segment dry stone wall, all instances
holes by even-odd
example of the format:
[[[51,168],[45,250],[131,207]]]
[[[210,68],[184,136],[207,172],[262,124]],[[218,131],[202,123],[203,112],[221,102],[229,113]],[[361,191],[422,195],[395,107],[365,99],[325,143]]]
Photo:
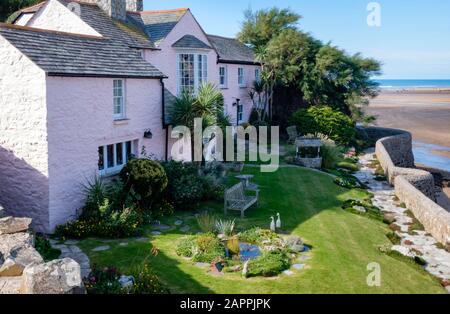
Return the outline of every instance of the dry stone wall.
[[[426,231],[430,233],[437,240],[441,243],[448,246],[450,243],[450,213],[440,206],[435,201],[435,182],[432,174],[423,170],[415,169],[414,158],[412,150],[412,138],[411,134],[405,131],[393,129],[371,127],[359,130],[371,139],[376,141],[376,155],[390,183],[395,186],[396,195],[407,207],[424,226]]]

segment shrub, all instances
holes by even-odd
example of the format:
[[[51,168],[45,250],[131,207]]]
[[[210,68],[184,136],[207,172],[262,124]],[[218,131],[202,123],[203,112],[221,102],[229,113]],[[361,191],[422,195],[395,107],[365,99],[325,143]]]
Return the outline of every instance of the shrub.
[[[331,169],[335,168],[337,164],[341,159],[341,153],[339,148],[335,145],[329,144],[325,144],[325,145],[321,147],[322,165],[323,168],[327,169]]]
[[[359,171],[359,166],[357,164],[353,163],[351,163],[343,161],[344,162],[341,162],[337,163],[337,167],[348,170],[352,172],[356,172]]]
[[[286,253],[277,251],[265,252],[262,256],[261,256],[254,260],[251,260],[248,265],[248,277],[261,276],[268,277],[275,276],[279,274],[285,270],[289,269],[290,265],[290,261],[288,256]]]
[[[49,241],[48,237],[38,234],[35,237],[35,248],[39,253],[41,255],[45,262],[48,262],[53,260],[58,259],[61,254],[61,251],[57,249],[52,248],[52,247]]]
[[[313,106],[307,109],[301,109],[294,113],[289,120],[289,124],[297,126],[299,133],[303,135],[312,134],[324,134],[332,140],[339,144],[348,145],[354,138],[356,134],[354,123],[349,117],[342,113],[334,110],[330,107],[324,106],[316,107],[318,106]]]
[[[142,268],[138,268],[132,271],[131,275],[133,276],[134,280],[134,284],[132,290],[133,294],[141,295],[162,294],[167,294],[168,290],[163,286],[159,279],[157,275],[153,273],[149,264],[145,263]]]
[[[178,243],[177,247],[176,248],[176,254],[179,256],[190,258],[193,256],[195,249],[197,245],[196,239],[192,237],[185,237],[187,238],[182,238]]]
[[[119,282],[121,275],[116,268],[112,267],[108,267],[103,269],[98,269],[95,265],[91,272],[84,282],[86,289],[89,294],[120,294],[123,292],[121,286]]]
[[[216,223],[216,231],[220,234],[222,234],[226,236],[232,236],[234,232],[235,224],[235,220],[230,221],[226,221],[218,220]]]
[[[211,233],[215,231],[216,225],[216,218],[208,213],[209,212],[203,212],[203,213],[197,216],[197,222],[199,227],[203,232],[207,233]]]
[[[138,203],[141,210],[151,210],[154,203],[161,200],[164,192],[168,184],[168,179],[165,170],[158,162],[146,159],[133,159],[123,168],[120,174],[121,179],[124,184],[124,189],[127,193],[133,190],[136,194],[135,200]]]
[[[210,235],[200,236],[197,240],[197,248],[193,255],[193,262],[199,262],[210,263],[216,258],[225,258],[225,248],[219,239],[215,237]]]
[[[357,188],[360,187],[356,179],[354,179],[347,177],[336,177],[334,181],[334,183],[344,188],[351,189]]]
[[[240,233],[239,236],[240,241],[253,244],[260,244],[264,241],[273,239],[278,238],[278,235],[270,230],[258,228],[253,228]]]

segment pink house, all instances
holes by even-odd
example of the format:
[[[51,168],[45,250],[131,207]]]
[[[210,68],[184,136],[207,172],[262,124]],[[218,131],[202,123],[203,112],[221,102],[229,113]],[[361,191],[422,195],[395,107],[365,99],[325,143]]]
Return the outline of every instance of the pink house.
[[[10,214],[32,216],[37,230],[51,233],[55,227],[75,217],[83,202],[82,185],[93,176],[109,176],[117,174],[131,156],[140,156],[142,149],[162,160],[170,158],[170,119],[167,113],[174,96],[186,89],[195,91],[202,82],[213,82],[222,89],[226,104],[226,111],[235,124],[247,121],[252,108],[248,95],[252,82],[260,76],[259,66],[255,61],[251,50],[233,39],[206,34],[188,9],[160,11],[143,11],[142,0],[87,0],[80,2],[61,0],[50,0],[24,10],[12,25],[0,24],[0,102],[2,110],[0,118],[0,203]]]

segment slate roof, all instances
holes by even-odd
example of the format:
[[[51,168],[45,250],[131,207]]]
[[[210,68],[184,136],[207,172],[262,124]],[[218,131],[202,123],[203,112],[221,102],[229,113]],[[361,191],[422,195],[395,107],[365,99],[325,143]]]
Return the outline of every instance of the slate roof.
[[[151,78],[161,78],[166,76],[149,63],[140,57],[139,53],[117,41],[105,38],[51,31],[0,23],[0,34],[50,76],[75,76],[108,77]]]
[[[81,7],[80,14],[81,12],[80,18],[104,37],[117,40],[131,47],[141,49],[145,48],[149,49],[156,48],[152,42],[142,30],[140,27],[136,26],[132,20],[129,17],[125,23],[111,18],[101,9],[96,4],[77,2]],[[73,1],[67,0],[57,0],[66,6]]]
[[[181,48],[193,48],[208,49],[212,49],[212,47],[211,47],[199,39],[194,36],[190,35],[185,35],[180,39],[172,45],[172,47]]]
[[[216,50],[219,55],[219,62],[228,63],[256,64],[260,64],[256,60],[252,49],[243,44],[236,39],[232,38],[228,38],[214,35],[208,35],[208,39]]]
[[[153,43],[157,46],[172,30],[186,13],[189,9],[183,8],[181,9],[154,11],[128,12],[128,19],[133,20],[136,25],[140,25],[144,31]]]
[[[164,105],[164,121],[165,125],[171,125],[172,123],[172,121],[171,112],[176,101],[176,97],[166,88],[164,90],[165,107]]]

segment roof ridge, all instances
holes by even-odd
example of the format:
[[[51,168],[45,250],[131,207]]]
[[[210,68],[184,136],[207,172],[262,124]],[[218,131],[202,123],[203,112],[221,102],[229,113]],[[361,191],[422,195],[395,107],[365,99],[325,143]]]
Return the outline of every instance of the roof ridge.
[[[17,11],[22,12],[28,10],[34,9],[36,6],[37,10],[41,6],[46,2],[48,1],[46,0],[45,0],[31,6],[26,7],[19,10]]]
[[[189,8],[177,8],[175,9],[157,10],[153,10],[135,11],[127,11],[127,13],[138,14],[142,14],[142,13],[146,14],[151,13],[149,14],[156,13],[166,13],[171,12],[186,11],[186,12],[190,10]]]
[[[14,29],[42,33],[46,33],[60,35],[67,36],[84,38],[91,39],[103,40],[107,38],[104,37],[96,36],[83,34],[79,34],[66,32],[52,30],[39,28],[30,27],[4,23],[0,23],[0,28]]]
[[[237,38],[233,37],[229,37],[218,35],[211,34],[207,34],[208,38],[209,36],[213,37],[217,37],[225,39],[235,40],[236,41],[240,41]]]

